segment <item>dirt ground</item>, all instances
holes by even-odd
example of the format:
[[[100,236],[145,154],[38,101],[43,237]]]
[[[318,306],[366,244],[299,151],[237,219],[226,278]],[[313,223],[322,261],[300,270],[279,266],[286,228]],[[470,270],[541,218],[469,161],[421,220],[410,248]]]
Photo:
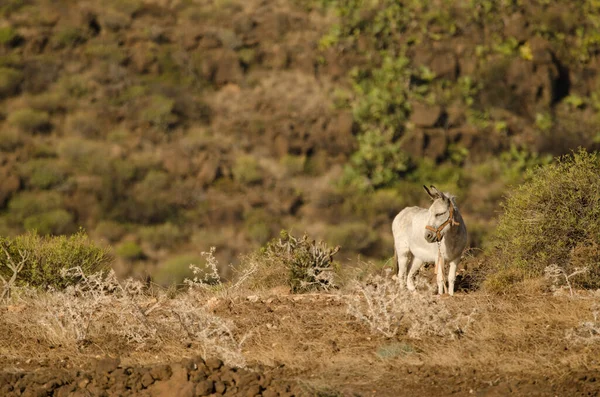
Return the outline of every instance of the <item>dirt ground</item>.
[[[4,345],[0,351],[0,394],[4,396],[52,396],[121,395],[163,396],[239,395],[288,396],[297,395],[340,396],[412,396],[416,395],[491,396],[600,396],[600,345],[594,335],[584,341],[566,337],[568,331],[587,319],[596,299],[587,297],[525,295],[513,297],[493,297],[479,293],[461,294],[452,298],[436,298],[456,317],[462,312],[476,313],[473,325],[463,334],[453,338],[425,335],[420,338],[409,338],[402,332],[391,338],[378,335],[348,315],[347,303],[342,295],[337,293],[297,295],[271,293],[260,295],[218,297],[209,305],[214,315],[236,321],[238,335],[246,335],[242,352],[248,364],[245,369],[232,368],[216,358],[201,359],[201,350],[188,346],[174,346],[161,352],[124,349],[120,346],[90,344],[75,351],[63,346],[31,346],[36,341],[22,341],[21,347]]]

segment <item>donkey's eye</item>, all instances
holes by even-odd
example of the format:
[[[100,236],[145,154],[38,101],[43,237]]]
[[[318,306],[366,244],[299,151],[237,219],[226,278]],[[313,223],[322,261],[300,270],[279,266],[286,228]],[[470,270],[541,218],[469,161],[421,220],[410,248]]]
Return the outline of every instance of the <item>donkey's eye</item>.
[[[446,212],[441,212],[443,213],[438,213],[434,215],[437,217],[443,216],[442,215]]]

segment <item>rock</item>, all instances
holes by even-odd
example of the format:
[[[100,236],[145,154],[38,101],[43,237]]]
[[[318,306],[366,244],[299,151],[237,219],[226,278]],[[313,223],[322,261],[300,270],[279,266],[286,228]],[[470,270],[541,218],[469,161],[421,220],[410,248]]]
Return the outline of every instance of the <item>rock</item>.
[[[419,129],[413,129],[406,132],[401,139],[400,143],[400,147],[406,152],[410,154],[415,157],[422,157],[423,153],[424,143],[424,135],[423,130]]]
[[[18,191],[20,187],[20,180],[18,176],[10,172],[10,170],[6,168],[0,170],[0,208],[4,207],[12,195]]]
[[[210,358],[205,361],[206,365],[209,369],[214,371],[220,369],[223,365],[223,361],[217,358],[213,358],[215,357],[211,358]]]
[[[528,27],[528,23],[525,17],[520,13],[515,13],[511,15],[504,18],[504,35],[508,37],[513,37],[520,42],[526,41],[529,36]]]
[[[212,394],[214,391],[214,382],[210,380],[204,380],[196,384],[196,388],[195,390],[196,396],[206,396]]]
[[[464,107],[457,105],[449,106],[446,111],[447,117],[446,121],[445,126],[450,127],[455,127],[461,124],[465,121],[465,111]]]
[[[434,55],[429,63],[429,67],[434,74],[435,72],[436,78],[442,78],[454,81],[458,76],[458,62],[456,56],[453,52],[447,50],[443,50],[434,54]]]
[[[216,381],[214,385],[214,389],[217,394],[224,394],[227,388],[225,384],[221,381]]]
[[[112,372],[116,370],[118,367],[120,363],[120,359],[118,358],[106,358],[99,360],[96,365],[96,372],[99,374],[107,374]]]
[[[419,102],[413,102],[411,106],[412,108],[412,112],[410,118],[410,122],[412,122],[415,126],[419,127],[430,128],[435,126],[441,118],[444,112],[440,106],[436,105],[429,105],[423,104]]]
[[[433,129],[425,131],[425,146],[423,152],[424,156],[434,159],[437,161],[441,160],[445,155],[447,150],[448,144],[447,134],[445,130],[440,128],[441,129]]]
[[[170,378],[172,374],[172,370],[170,366],[166,365],[160,365],[153,367],[150,371],[151,376],[155,380],[166,380]]]
[[[242,77],[242,68],[241,68],[238,56],[235,51],[226,49],[218,49],[208,53],[206,62],[202,66],[202,72],[205,78],[213,82],[217,86],[222,86],[228,83],[239,83]]]
[[[150,372],[145,372],[141,379],[141,383],[144,388],[147,388],[154,383],[154,380]]]

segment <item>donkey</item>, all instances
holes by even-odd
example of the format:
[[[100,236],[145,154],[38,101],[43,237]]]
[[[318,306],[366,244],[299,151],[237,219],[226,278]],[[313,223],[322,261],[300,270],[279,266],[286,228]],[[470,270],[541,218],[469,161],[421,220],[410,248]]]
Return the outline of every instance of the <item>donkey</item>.
[[[422,186],[433,201],[429,209],[417,207],[408,207],[402,210],[395,218],[392,225],[395,249],[395,259],[398,277],[401,288],[405,284],[410,291],[415,291],[414,276],[424,262],[436,262],[436,267],[438,294],[443,294],[446,287],[444,277],[444,265],[447,260],[450,264],[448,275],[448,294],[453,296],[457,266],[467,242],[467,230],[463,219],[457,207],[454,196],[447,193],[443,193],[433,186],[428,187]],[[409,269],[407,277],[407,266]]]

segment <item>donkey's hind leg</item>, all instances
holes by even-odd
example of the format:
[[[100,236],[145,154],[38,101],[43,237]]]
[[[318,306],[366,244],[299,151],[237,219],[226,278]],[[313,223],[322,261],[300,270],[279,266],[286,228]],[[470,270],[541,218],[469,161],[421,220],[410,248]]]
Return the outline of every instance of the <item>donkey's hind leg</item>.
[[[397,269],[397,275],[400,288],[404,288],[406,281],[407,270],[408,264],[410,260],[410,250],[403,251],[395,247],[395,257]]]
[[[423,261],[417,257],[413,257],[412,264],[409,271],[407,279],[407,286],[408,290],[413,291],[415,290],[414,279],[414,277],[416,273],[421,267],[423,263]]]

